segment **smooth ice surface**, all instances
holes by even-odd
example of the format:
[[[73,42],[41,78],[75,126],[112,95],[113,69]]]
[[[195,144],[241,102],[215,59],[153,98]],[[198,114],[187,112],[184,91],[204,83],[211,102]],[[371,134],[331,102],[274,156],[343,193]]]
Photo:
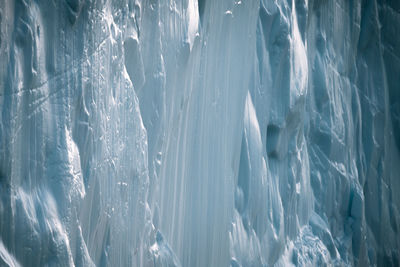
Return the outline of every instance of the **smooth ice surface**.
[[[400,46],[400,5],[398,1],[298,0],[123,0],[119,1],[62,0],[58,1],[0,0],[0,266],[293,266],[354,265],[400,266]]]

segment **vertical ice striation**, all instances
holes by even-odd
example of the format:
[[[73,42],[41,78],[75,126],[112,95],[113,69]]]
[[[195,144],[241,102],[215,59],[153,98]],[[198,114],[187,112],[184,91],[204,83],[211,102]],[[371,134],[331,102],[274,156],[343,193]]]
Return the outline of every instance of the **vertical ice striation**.
[[[150,245],[151,215],[146,201],[149,183],[147,161],[147,137],[140,113],[138,100],[124,63],[124,41],[127,29],[131,29],[132,19],[123,9],[128,8],[127,3],[106,3],[102,5],[92,2],[67,1],[61,4],[29,1],[2,2],[2,35],[2,58],[1,79],[1,221],[0,232],[5,251],[10,254],[23,266],[40,266],[44,265],[71,266],[109,265],[120,266],[143,265]]]
[[[0,0],[0,266],[318,266],[322,265],[355,266],[396,266],[400,265],[400,114],[400,6],[396,1],[247,0],[130,0],[114,1],[66,0],[60,1]]]

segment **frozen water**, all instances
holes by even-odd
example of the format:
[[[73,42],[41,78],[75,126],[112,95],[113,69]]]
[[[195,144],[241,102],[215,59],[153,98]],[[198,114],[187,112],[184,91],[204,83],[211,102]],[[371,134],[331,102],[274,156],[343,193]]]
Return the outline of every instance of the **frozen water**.
[[[318,266],[323,265],[400,266],[400,127],[400,5],[398,1],[234,0],[103,1],[77,0],[51,1],[11,0],[0,3],[0,266]]]

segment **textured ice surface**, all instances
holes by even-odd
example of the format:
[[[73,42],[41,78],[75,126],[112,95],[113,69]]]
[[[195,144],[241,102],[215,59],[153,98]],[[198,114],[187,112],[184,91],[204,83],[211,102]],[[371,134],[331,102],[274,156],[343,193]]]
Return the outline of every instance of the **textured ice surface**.
[[[289,266],[356,265],[400,266],[400,28],[400,5],[398,1],[217,0],[108,1],[70,0],[60,1],[0,0],[0,266]]]

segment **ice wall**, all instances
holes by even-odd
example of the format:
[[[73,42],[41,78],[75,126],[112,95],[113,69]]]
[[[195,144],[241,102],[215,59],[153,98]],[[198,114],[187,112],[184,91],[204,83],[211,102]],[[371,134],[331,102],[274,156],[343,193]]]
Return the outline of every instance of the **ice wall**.
[[[395,1],[222,0],[103,1],[73,0],[57,1],[1,0],[0,8],[0,265],[19,266],[316,266],[324,265],[399,266],[400,261],[400,117],[400,5]]]

